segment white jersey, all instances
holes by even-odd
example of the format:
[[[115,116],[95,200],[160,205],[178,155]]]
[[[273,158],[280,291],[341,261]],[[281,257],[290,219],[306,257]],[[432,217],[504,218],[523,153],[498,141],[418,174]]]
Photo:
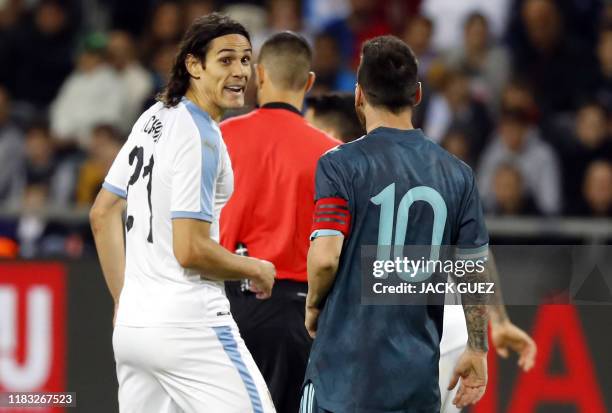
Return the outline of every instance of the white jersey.
[[[127,326],[215,326],[231,324],[230,305],[225,295],[223,282],[203,280],[207,275],[181,267],[173,253],[172,218],[189,218],[211,222],[211,238],[219,241],[219,213],[233,192],[233,175],[227,150],[217,124],[203,111],[185,97],[177,106],[169,108],[158,102],[140,116],[105,179],[103,188],[127,199],[125,281],[121,294],[116,324]]]

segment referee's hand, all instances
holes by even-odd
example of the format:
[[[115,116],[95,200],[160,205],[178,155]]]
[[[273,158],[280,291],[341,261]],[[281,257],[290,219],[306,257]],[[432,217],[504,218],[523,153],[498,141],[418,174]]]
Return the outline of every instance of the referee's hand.
[[[256,294],[256,298],[261,299],[268,299],[271,295],[276,273],[275,266],[271,262],[258,259],[258,272],[257,276],[251,279],[251,291]]]

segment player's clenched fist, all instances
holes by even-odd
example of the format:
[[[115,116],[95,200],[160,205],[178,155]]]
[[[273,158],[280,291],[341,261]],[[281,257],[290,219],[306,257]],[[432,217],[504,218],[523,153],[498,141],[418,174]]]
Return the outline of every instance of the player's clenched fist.
[[[270,297],[274,283],[276,272],[275,266],[271,262],[263,260],[257,260],[258,264],[258,270],[255,277],[251,278],[251,291],[255,293],[258,299],[266,299]]]

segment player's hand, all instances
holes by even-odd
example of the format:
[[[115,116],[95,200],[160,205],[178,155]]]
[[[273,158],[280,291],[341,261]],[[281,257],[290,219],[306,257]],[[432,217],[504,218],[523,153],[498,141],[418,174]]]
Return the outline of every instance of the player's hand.
[[[318,322],[318,318],[321,310],[315,307],[306,306],[305,315],[305,326],[308,333],[313,340],[316,336]]]
[[[258,268],[257,275],[251,279],[251,291],[255,294],[257,299],[268,299],[271,295],[276,273],[275,266],[271,262],[258,259]]]
[[[518,366],[524,371],[529,371],[534,365],[537,352],[537,347],[534,341],[527,333],[508,320],[498,323],[491,323],[491,338],[498,355],[503,358],[507,358],[509,354],[509,349],[515,352],[519,355]]]
[[[467,348],[459,359],[453,373],[453,376],[447,390],[453,390],[461,378],[459,389],[452,403],[458,408],[462,408],[475,403],[481,399],[485,392],[487,381],[487,353],[473,350]]]

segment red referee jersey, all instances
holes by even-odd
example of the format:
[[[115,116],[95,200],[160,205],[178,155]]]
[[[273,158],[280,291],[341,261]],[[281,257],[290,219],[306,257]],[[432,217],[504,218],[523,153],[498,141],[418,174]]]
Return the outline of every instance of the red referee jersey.
[[[306,262],[314,205],[314,178],[317,161],[322,154],[340,143],[321,131],[309,125],[294,107],[286,104],[272,103],[245,115],[229,119],[220,124],[223,137],[228,149],[234,173],[234,193],[221,213],[220,226],[221,244],[233,252],[238,242],[245,243],[250,256],[270,261],[276,266],[277,278],[307,282]]]

